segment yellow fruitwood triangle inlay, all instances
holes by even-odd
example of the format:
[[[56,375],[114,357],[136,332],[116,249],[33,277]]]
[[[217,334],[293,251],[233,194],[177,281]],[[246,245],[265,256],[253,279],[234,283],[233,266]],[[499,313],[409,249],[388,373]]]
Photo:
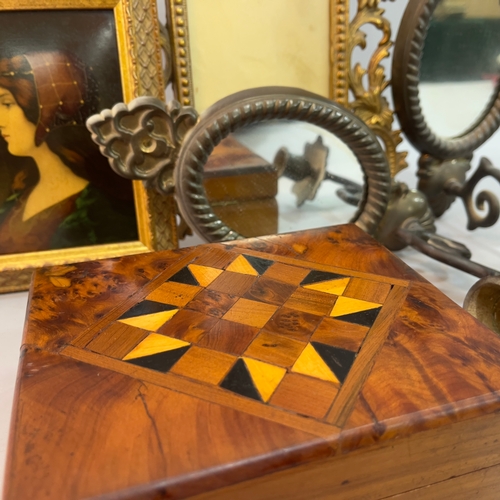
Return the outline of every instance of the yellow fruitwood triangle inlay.
[[[254,269],[244,256],[240,255],[227,267],[227,270],[230,271],[242,274],[252,275],[253,276],[259,276],[258,272]]]
[[[340,278],[342,279],[337,279],[320,282],[307,285],[304,285],[304,288],[322,292],[337,295],[342,295],[350,281],[350,278]]]
[[[294,364],[291,371],[339,384],[340,382],[334,374],[316,351],[312,345],[308,344]]]
[[[139,328],[146,330],[155,331],[159,328],[166,322],[172,318],[178,311],[178,309],[174,309],[172,310],[166,311],[134,317],[118,320],[122,323]]]
[[[147,337],[122,359],[125,360],[133,359],[171,350],[174,350],[189,345],[189,343],[178,339],[169,337],[155,333],[152,333]]]
[[[365,311],[376,308],[381,307],[381,304],[366,301],[352,298],[344,297],[339,297],[336,302],[332,310],[330,315],[335,317]]]
[[[286,369],[249,358],[243,357],[244,361],[249,371],[255,386],[262,398],[264,402],[268,401],[276,389],[286,373]]]
[[[219,269],[193,264],[187,266],[198,282],[202,287],[206,287],[212,283],[223,271]]]

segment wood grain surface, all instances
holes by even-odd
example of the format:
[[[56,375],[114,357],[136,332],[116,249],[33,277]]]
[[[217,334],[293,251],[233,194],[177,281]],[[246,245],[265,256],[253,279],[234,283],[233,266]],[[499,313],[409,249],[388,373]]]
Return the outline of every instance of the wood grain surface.
[[[297,498],[374,499],[493,498],[500,485],[500,362],[500,339],[355,226],[345,226],[81,264],[37,272],[32,286],[13,415],[4,494],[4,499],[204,499]]]
[[[314,499],[357,500],[416,500],[440,500],[444,498],[467,500],[475,499],[492,500],[498,497],[499,485],[498,444],[497,437],[500,430],[498,415],[491,415],[480,419],[442,426],[441,428],[415,434],[405,439],[377,445],[351,453],[313,462],[215,491],[195,496],[192,500],[228,500],[237,498],[241,500],[291,500]]]
[[[204,167],[204,185],[208,198],[211,203],[262,199],[275,198],[278,191],[278,178],[276,169],[264,159],[251,151],[233,137],[229,136],[221,141],[213,151]]]

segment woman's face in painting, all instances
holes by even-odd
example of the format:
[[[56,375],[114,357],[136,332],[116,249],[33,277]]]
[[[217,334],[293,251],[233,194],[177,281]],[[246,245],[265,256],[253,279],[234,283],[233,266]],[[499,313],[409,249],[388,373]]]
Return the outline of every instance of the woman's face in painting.
[[[36,147],[35,140],[36,125],[29,121],[26,117],[23,110],[18,104],[13,95],[10,91],[0,86],[0,133],[8,145],[8,150],[12,155],[19,156],[32,156],[32,153]]]

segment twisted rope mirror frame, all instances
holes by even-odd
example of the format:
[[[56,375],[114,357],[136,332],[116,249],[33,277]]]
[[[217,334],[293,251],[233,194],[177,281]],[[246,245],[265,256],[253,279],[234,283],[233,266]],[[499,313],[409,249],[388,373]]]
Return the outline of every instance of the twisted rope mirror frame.
[[[232,132],[250,125],[271,120],[295,120],[313,124],[333,134],[349,147],[359,162],[365,177],[365,187],[363,199],[353,220],[359,227],[371,234],[375,232],[387,206],[391,184],[391,175],[386,156],[374,134],[363,121],[341,106],[323,97],[298,89],[283,87],[265,87],[257,89],[251,89],[236,93],[221,100],[202,114],[197,124],[190,130],[182,144],[174,174],[174,181],[179,208],[187,223],[204,239],[211,242],[239,239],[243,237],[223,222],[213,211],[203,186],[203,169],[213,149]]]
[[[500,127],[500,82],[497,86],[489,102],[484,111],[475,123],[461,135],[453,138],[442,138],[436,135],[430,128],[422,111],[419,94],[420,72],[421,59],[430,22],[435,9],[441,0],[416,0],[409,3],[403,17],[396,41],[393,60],[392,79],[392,87],[396,113],[399,117],[402,129],[409,140],[421,153],[426,153],[440,159],[458,158],[469,155],[489,138]]]

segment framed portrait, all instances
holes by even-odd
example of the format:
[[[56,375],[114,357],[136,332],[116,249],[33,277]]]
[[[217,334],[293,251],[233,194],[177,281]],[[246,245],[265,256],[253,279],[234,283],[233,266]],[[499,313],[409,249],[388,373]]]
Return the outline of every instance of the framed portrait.
[[[92,140],[85,124],[87,118],[103,109],[144,94],[162,98],[164,94],[162,75],[161,48],[155,1],[109,0],[4,0],[0,7],[0,292],[27,289],[33,269],[45,265],[63,265],[85,260],[139,253],[155,248],[173,248],[177,245],[173,199],[159,198],[140,184],[128,181],[115,174]]]
[[[221,98],[244,89],[266,86],[284,86],[301,88],[332,99],[346,105],[348,96],[347,34],[349,25],[349,0],[168,0],[177,94],[184,105],[193,105],[200,113]]]

